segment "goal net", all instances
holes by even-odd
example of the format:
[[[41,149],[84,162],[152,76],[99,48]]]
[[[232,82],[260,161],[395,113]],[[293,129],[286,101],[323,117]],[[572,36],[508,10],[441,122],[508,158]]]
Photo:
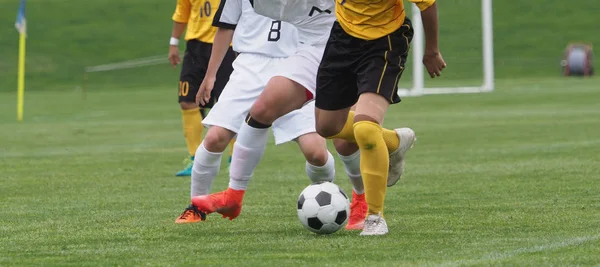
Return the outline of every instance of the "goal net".
[[[410,17],[412,21],[414,32],[409,59],[410,64],[398,91],[399,96],[418,96],[432,94],[474,93],[494,91],[493,27],[492,18],[492,0],[454,0],[452,1],[438,1],[440,22],[440,48],[443,56],[448,65],[440,78],[430,79],[428,74],[422,62],[425,42],[420,12],[416,5],[412,4]],[[444,8],[444,5],[452,5],[452,7]]]

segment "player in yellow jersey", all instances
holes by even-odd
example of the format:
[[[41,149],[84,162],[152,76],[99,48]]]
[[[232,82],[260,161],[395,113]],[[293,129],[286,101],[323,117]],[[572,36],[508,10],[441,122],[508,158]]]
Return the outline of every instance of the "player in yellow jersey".
[[[361,235],[387,235],[388,228],[383,216],[384,201],[386,193],[386,186],[392,186],[397,182],[403,171],[405,153],[413,146],[416,136],[411,128],[403,128],[392,130],[384,129],[381,125],[389,105],[400,102],[397,92],[398,83],[404,69],[413,33],[410,20],[405,17],[405,9],[402,0],[383,0],[379,1],[359,0],[336,0],[336,13],[337,21],[333,26],[318,72],[316,96],[316,129],[319,134],[330,139],[337,138],[357,143],[360,151],[360,167],[365,189],[365,195],[368,206],[368,215]],[[438,29],[437,6],[434,0],[409,0],[417,4],[421,11],[426,40],[425,54],[423,62],[432,78],[439,75],[446,65],[439,51],[438,44]],[[349,110],[354,104],[356,108],[355,113]]]
[[[217,74],[214,90],[211,100],[205,105],[199,107],[195,102],[195,97],[199,87],[204,78],[207,69],[216,28],[212,26],[213,18],[218,9],[220,0],[178,0],[176,8],[172,18],[174,22],[170,42],[168,58],[174,69],[180,62],[178,43],[181,36],[185,30],[186,50],[184,56],[180,75],[178,96],[182,114],[184,135],[191,160],[184,169],[176,173],[176,176],[190,176],[195,153],[202,140],[203,126],[201,122],[204,116],[204,108],[211,108],[227,83],[230,75],[233,70],[232,63],[235,57],[233,50],[229,49]]]

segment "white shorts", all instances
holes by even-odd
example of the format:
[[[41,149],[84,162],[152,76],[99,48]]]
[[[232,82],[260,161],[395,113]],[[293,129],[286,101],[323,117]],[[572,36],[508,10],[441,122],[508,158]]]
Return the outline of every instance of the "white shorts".
[[[237,133],[254,103],[266,86],[267,82],[276,74],[291,79],[301,84],[306,81],[297,81],[295,77],[305,77],[309,75],[301,73],[305,68],[286,68],[287,72],[281,72],[282,67],[289,65],[288,58],[272,58],[255,54],[241,53],[233,63],[233,71],[228,82],[216,103],[202,122],[206,127],[218,126]],[[314,101],[310,102],[301,109],[288,113],[274,122],[272,128],[276,144],[282,144],[293,140],[307,133],[315,132]],[[315,76],[318,69],[314,69]]]
[[[304,45],[300,44],[295,54],[287,58],[285,61],[275,74],[275,76],[282,76],[294,81],[305,87],[312,95],[312,99],[314,99],[316,88],[316,81],[318,69],[325,49],[325,45],[320,45],[316,46],[310,45]]]

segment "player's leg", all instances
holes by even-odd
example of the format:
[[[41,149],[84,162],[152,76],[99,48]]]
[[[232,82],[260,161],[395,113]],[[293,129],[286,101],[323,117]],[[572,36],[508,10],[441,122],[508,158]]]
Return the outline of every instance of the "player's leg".
[[[188,41],[185,55],[184,55],[180,77],[178,94],[181,111],[184,136],[191,160],[184,169],[176,173],[176,176],[190,176],[195,152],[202,139],[203,127],[201,122],[203,118],[201,114],[199,106],[195,102],[195,95],[203,78],[206,69],[200,60],[199,49],[202,44],[198,41]]]
[[[350,214],[346,228],[348,230],[362,230],[364,225],[364,221],[367,215],[367,210],[368,206],[365,199],[363,180],[360,171],[360,152],[357,145],[342,139],[334,139],[333,142],[339,157],[343,163],[346,173],[353,188],[352,193],[352,197],[350,207]]]
[[[230,141],[236,134],[232,131],[218,126],[212,126],[209,129],[203,141],[198,147],[194,158],[191,175],[191,189],[190,191],[191,197],[203,195],[207,195],[210,191],[212,184],[220,169],[222,154]],[[205,220],[206,214],[199,210],[194,205],[190,204],[176,220],[175,223],[193,223]]]
[[[268,83],[261,95],[251,108],[249,115],[241,126],[234,146],[234,150],[229,174],[230,178],[228,190],[205,197],[193,197],[191,202],[206,213],[217,212],[231,220],[236,218],[240,213],[244,195],[254,171],[258,165],[264,154],[269,134],[269,129],[272,123],[279,117],[302,106],[298,99],[288,96],[298,91],[303,92],[302,86],[283,77],[273,77]],[[267,95],[274,93],[281,98],[280,103]],[[254,114],[258,115],[261,121],[252,117]],[[303,93],[303,98],[305,102],[306,93]],[[266,103],[272,105],[268,109]],[[282,105],[287,102],[290,105]]]
[[[367,215],[368,206],[365,199],[364,186],[361,173],[360,172],[360,152],[357,144],[341,139],[333,139],[333,143],[335,147],[339,157],[343,163],[346,173],[353,188],[351,203],[350,207],[351,207],[349,219],[345,229],[349,230],[362,230],[364,225],[364,221]]]
[[[249,79],[248,77],[255,74],[243,72],[248,68],[240,68],[240,71],[233,72],[219,99],[203,122],[209,129],[204,140],[197,150],[192,173],[191,192],[192,198],[199,196],[204,196],[209,193],[212,183],[220,168],[222,154],[235,135],[239,130],[253,102],[262,91],[264,85],[263,81],[255,79]],[[260,72],[266,63],[255,60],[251,57],[238,58],[234,64],[248,65],[252,65]],[[189,208],[197,209],[193,204]]]
[[[247,183],[263,155],[268,135],[268,130],[274,122],[286,114],[299,109],[309,100],[313,99],[314,95],[316,68],[319,64],[323,48],[312,46],[303,46],[292,56],[280,62],[276,66],[277,75],[271,78],[264,90],[253,105],[248,118],[241,128],[235,145],[230,173],[230,188],[244,190]]]
[[[256,134],[247,130],[248,119],[245,115],[249,113],[252,105],[262,92],[265,85],[273,75],[277,60],[264,57],[245,54],[240,54],[234,64],[234,72],[227,87],[235,80],[239,90],[232,97],[237,98],[244,103],[245,113],[236,126],[237,138],[234,148],[233,157],[230,170],[230,176],[238,177],[238,179],[230,180],[230,187],[225,191],[205,196],[197,196],[192,198],[192,203],[205,213],[212,213],[217,211],[225,217],[232,219],[238,216],[241,211],[241,206],[247,182],[252,173],[253,168],[248,176],[240,167],[236,168],[236,157],[253,162],[254,167],[258,164],[267,142],[268,134]],[[233,103],[223,106],[227,109],[238,109],[240,105]],[[223,95],[215,107],[221,105],[225,98]],[[238,80],[235,74],[239,72],[243,73]],[[226,87],[223,94],[230,94]],[[243,63],[237,67],[241,59]],[[268,131],[268,126],[263,130]],[[259,89],[248,89],[250,87]],[[222,121],[216,122],[214,123],[223,123]],[[249,71],[253,73],[244,73]]]
[[[357,143],[361,149],[361,153],[370,153],[361,157],[361,169],[364,169],[363,174],[366,193],[366,199],[369,206],[369,212],[362,235],[379,235],[386,234],[388,230],[383,215],[386,192],[386,187],[401,175],[404,155],[413,144],[416,138],[412,129],[406,128],[397,129],[393,132],[384,130],[381,126],[386,112],[389,105],[400,102],[397,92],[398,83],[404,68],[412,34],[410,25],[406,24],[397,31],[383,38],[366,42],[365,60],[359,63],[358,68],[362,70],[362,74],[358,76],[360,97],[356,105],[356,111],[354,131]],[[389,177],[389,169],[396,173],[397,177]],[[373,158],[380,159],[374,162]],[[364,176],[368,173],[369,177]]]
[[[301,151],[305,157],[306,161],[305,168],[307,175],[312,183],[329,182],[333,182],[335,177],[335,162],[332,154],[327,149],[326,140],[315,132],[311,132],[297,138],[297,142]]]
[[[208,198],[192,198],[193,203],[199,207],[202,206],[207,213],[217,211],[225,217],[232,219],[236,218],[240,213],[242,200],[249,181],[263,156],[267,141],[269,128],[277,119],[290,112],[301,108],[307,100],[312,99],[313,95],[307,88],[314,88],[315,68],[318,64],[321,49],[307,47],[304,54],[298,54],[272,65],[275,71],[281,72],[269,80],[264,90],[253,105],[246,121],[240,128],[234,148],[233,157],[230,170],[230,179],[229,188],[224,192],[228,199],[225,206],[220,207]],[[313,87],[304,85],[313,82]]]
[[[335,164],[333,156],[327,149],[326,140],[315,132],[314,111],[314,101],[311,101],[298,110],[293,111],[276,120],[273,124],[273,134],[277,145],[292,141],[296,141],[306,160],[305,168],[307,175],[312,183],[317,183],[326,181],[333,182],[335,175]]]
[[[216,76],[216,81],[211,95],[211,99],[208,103],[212,106],[218,99],[223,89],[228,81],[230,76],[233,71],[233,67],[232,66],[236,56],[234,51],[230,48],[225,56],[219,69]],[[228,160],[228,164],[230,164],[233,151],[233,145],[235,141],[234,137],[230,142]]]
[[[379,39],[371,41],[360,40],[347,35],[337,23],[332,31],[326,52],[319,71],[317,105],[317,129],[322,135],[356,142],[360,150],[360,167],[365,189],[367,202],[369,207],[367,220],[362,235],[383,234],[387,233],[387,226],[382,216],[388,176],[389,160],[389,152],[398,150],[402,135],[398,132],[385,130],[381,126],[385,114],[390,103],[400,102],[396,93],[398,80],[404,68],[403,64],[408,50],[409,39],[404,36],[405,32],[400,33],[403,38],[403,42],[399,44],[397,35]],[[349,105],[340,94],[344,89],[337,91],[330,90],[326,86],[338,83],[338,88],[350,87],[335,80],[341,70],[346,70],[352,68],[352,73],[356,74],[356,85],[354,89],[360,95],[356,104],[356,116],[349,116],[345,111]],[[411,146],[414,141],[414,133],[409,128],[406,135],[404,146]],[[346,123],[331,123],[334,119]],[[358,59],[349,61],[345,57]],[[350,66],[344,68],[343,62]]]

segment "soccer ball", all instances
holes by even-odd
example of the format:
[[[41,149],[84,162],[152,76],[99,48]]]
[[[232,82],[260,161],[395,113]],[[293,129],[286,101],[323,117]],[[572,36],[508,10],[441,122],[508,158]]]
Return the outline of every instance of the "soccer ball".
[[[333,183],[329,182],[322,182],[324,183],[311,184],[302,191],[298,199],[297,206],[297,211],[298,217],[302,224],[310,231],[320,234],[330,234],[335,232],[341,228],[347,221],[350,212],[349,201],[347,196],[340,187]]]

